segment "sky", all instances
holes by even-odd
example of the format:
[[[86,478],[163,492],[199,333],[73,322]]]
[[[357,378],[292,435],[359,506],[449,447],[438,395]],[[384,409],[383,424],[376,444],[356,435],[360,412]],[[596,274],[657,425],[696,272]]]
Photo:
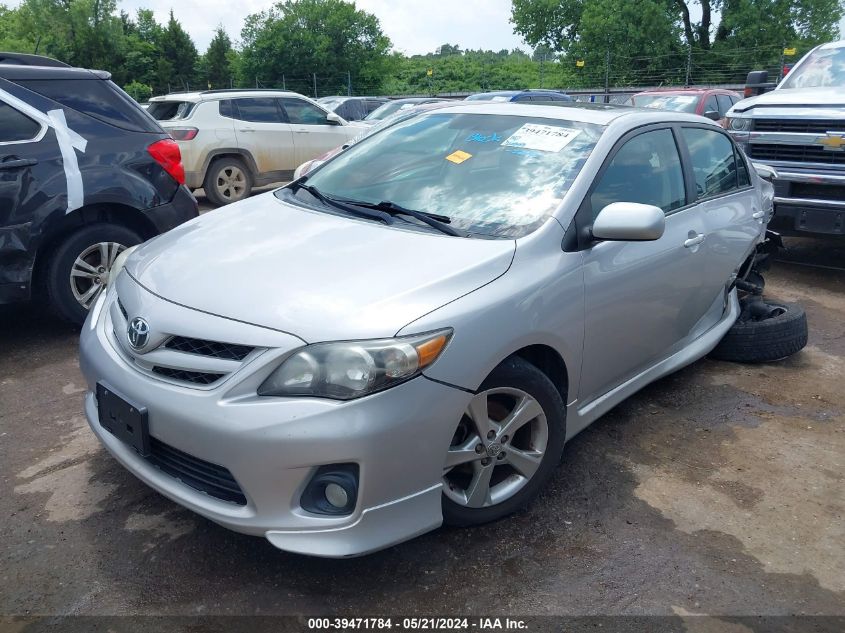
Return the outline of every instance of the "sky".
[[[513,31],[509,21],[511,0],[355,0],[358,7],[374,14],[379,18],[383,30],[393,43],[395,49],[409,55],[433,52],[441,43],[459,44],[462,48],[499,50],[520,47],[527,51],[529,47]],[[176,17],[193,38],[200,53],[205,51],[216,27],[221,24],[233,40],[238,40],[245,16],[267,9],[273,4],[273,0],[178,0],[119,0],[119,8],[133,15],[139,7],[152,8],[159,22],[166,22],[171,6]],[[15,6],[20,0],[0,0],[0,3]],[[845,18],[839,28],[845,38]]]
[[[462,48],[501,50],[519,47],[528,48],[518,36],[514,35],[509,21],[511,0],[356,0],[357,7],[374,14],[379,18],[383,30],[393,43],[395,49],[410,55],[432,52],[443,43],[459,44]],[[221,24],[233,40],[238,40],[245,16],[267,9],[273,4],[273,0],[179,0],[122,0],[118,5],[120,9],[133,14],[139,6],[154,10],[158,22],[166,22],[171,6],[177,19],[193,38],[200,53],[206,49],[216,27]]]

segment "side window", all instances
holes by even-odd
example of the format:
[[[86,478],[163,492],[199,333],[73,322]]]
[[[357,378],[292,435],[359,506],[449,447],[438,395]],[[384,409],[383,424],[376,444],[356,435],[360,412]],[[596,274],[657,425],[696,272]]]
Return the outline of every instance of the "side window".
[[[0,143],[6,143],[32,140],[38,135],[41,129],[41,125],[7,104],[0,100]]]
[[[737,169],[737,180],[739,188],[750,186],[750,178],[747,165],[745,160],[741,154],[738,148],[734,147],[735,158]]]
[[[319,108],[301,99],[289,97],[278,99],[287,115],[289,122],[293,124],[316,125],[327,125],[326,112]]]
[[[279,109],[274,98],[264,97],[266,98],[241,98],[236,100],[237,114],[236,118],[246,121],[252,122],[283,123],[282,114]]]
[[[732,105],[732,101],[728,95],[717,95],[718,105],[718,110],[721,117],[724,117]]]
[[[601,209],[614,202],[631,202],[655,205],[667,212],[685,205],[685,192],[683,172],[677,147],[671,129],[662,129],[641,134],[627,141],[616,154],[593,191],[590,202],[594,219]]]
[[[219,102],[219,114],[224,117],[231,118],[237,118],[234,112],[232,100],[223,100]]]
[[[719,107],[715,96],[711,95],[706,100],[702,114],[712,111],[719,111]]]
[[[705,198],[729,192],[737,188],[737,164],[735,160],[733,144],[725,134],[715,130],[699,128],[682,128],[682,135],[689,149],[696,185],[698,199]]]

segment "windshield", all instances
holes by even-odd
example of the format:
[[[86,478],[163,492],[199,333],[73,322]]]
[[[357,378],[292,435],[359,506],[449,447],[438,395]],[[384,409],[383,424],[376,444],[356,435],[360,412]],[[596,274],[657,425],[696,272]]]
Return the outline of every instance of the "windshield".
[[[536,229],[559,204],[591,152],[604,127],[580,122],[510,115],[436,113],[408,118],[362,140],[309,176],[308,183],[327,197],[376,204],[387,200],[407,208],[450,217],[452,226],[473,233],[505,238],[520,237]]]
[[[651,94],[649,95],[637,95],[631,98],[631,104],[637,107],[649,108],[682,112],[695,113],[698,99],[697,95],[655,95]]]
[[[826,47],[822,46],[814,51],[794,69],[789,73],[780,88],[785,89],[792,89],[826,87],[845,88],[845,46],[833,47]]]
[[[156,101],[150,103],[147,111],[153,118],[159,121],[164,121],[185,118],[190,112],[195,104],[191,102],[183,101]]]
[[[412,108],[419,104],[419,102],[388,102],[380,106],[365,117],[365,120],[370,121],[374,121],[382,120],[394,114],[394,113]]]

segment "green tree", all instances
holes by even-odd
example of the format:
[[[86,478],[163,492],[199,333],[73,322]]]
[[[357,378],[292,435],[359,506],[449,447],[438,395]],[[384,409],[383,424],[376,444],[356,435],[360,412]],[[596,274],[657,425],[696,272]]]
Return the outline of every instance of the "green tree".
[[[229,87],[232,79],[231,59],[233,51],[231,40],[221,25],[217,27],[213,38],[204,56],[203,62],[207,83],[214,88]]]
[[[381,30],[378,19],[373,15],[357,8],[354,3],[343,0],[283,0],[267,11],[247,16],[242,33],[243,48],[241,64],[242,80],[272,86],[280,86],[284,77],[286,86],[307,94],[313,92],[311,74],[316,73],[320,77],[319,84],[322,92],[346,92],[348,76],[356,92],[374,92],[380,89],[389,66],[388,53],[391,43]]]
[[[158,79],[162,84],[166,83],[169,90],[188,90],[192,82],[196,84],[196,69],[198,58],[197,50],[191,38],[175,18],[171,9],[168,23],[158,39],[157,48],[160,54],[158,65]]]

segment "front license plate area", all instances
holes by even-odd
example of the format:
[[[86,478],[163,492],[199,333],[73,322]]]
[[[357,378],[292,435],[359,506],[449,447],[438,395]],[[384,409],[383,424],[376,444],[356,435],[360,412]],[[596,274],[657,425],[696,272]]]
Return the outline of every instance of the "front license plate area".
[[[111,433],[116,437],[136,450],[143,457],[147,457],[150,453],[147,409],[131,403],[116,393],[109,387],[101,383],[97,383],[97,392],[98,413],[101,426]]]

